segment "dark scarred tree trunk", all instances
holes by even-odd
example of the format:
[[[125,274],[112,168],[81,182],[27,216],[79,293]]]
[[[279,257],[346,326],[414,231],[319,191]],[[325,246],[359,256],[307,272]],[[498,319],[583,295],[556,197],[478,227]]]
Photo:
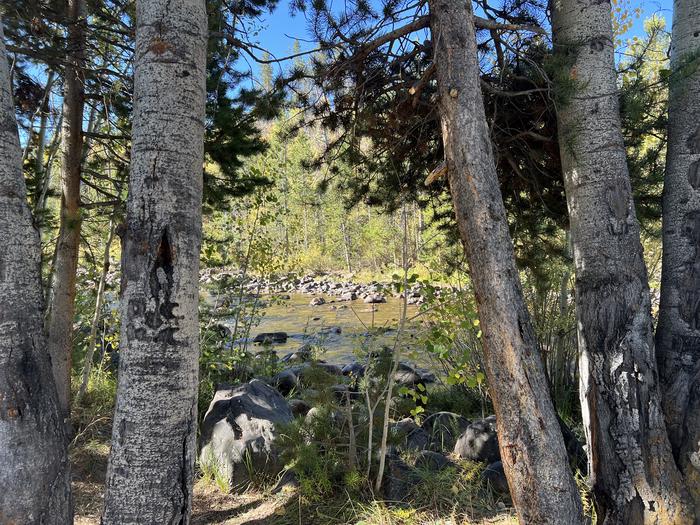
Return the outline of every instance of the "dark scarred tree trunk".
[[[71,359],[73,344],[73,327],[75,311],[76,277],[79,253],[81,224],[80,205],[80,185],[83,145],[84,75],[85,60],[86,16],[84,0],[67,0],[68,24],[68,40],[67,61],[64,71],[62,144],[60,222],[53,273],[47,324],[49,347],[55,381],[64,418],[68,421],[70,408],[70,395]]]
[[[570,470],[560,428],[551,400],[530,317],[525,305],[497,176],[480,87],[475,33],[470,2],[455,0],[430,0],[432,39],[434,46],[442,129],[450,188],[460,233],[463,241],[475,292],[483,336],[484,360],[491,395],[496,413],[501,454],[512,498],[522,524],[583,524],[582,508],[578,491]]]
[[[674,7],[671,52],[668,139],[663,207],[663,256],[660,311],[656,337],[657,352],[667,429],[675,458],[695,503],[695,513],[700,518],[700,0],[675,0]]]
[[[198,310],[198,277],[200,248],[207,33],[207,18],[204,0],[137,0],[132,158],[122,265],[121,331],[118,388],[102,522],[106,524],[189,524],[192,500],[196,434],[199,343]]]
[[[556,53],[566,65],[569,80],[556,86],[564,100],[558,107],[559,139],[569,212],[576,276],[576,299],[581,379],[580,392],[589,456],[589,470],[599,524],[629,524],[692,523],[692,513],[682,479],[674,464],[663,418],[655,357],[648,279],[634,206],[621,128],[615,66],[610,2],[594,0],[555,0],[552,5],[553,31]]]
[[[20,146],[15,117],[2,24],[0,20],[0,111],[2,124],[0,131],[0,358],[0,524],[50,524],[63,525],[72,522],[69,464],[67,454],[67,443],[52,375],[43,326],[43,302],[40,267],[40,243],[26,199],[26,189],[22,170]]]

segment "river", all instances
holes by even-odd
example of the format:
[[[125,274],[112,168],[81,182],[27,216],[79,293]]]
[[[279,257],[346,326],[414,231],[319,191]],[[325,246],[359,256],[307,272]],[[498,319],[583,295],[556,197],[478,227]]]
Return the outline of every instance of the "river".
[[[341,363],[349,361],[356,352],[364,348],[386,345],[393,345],[396,340],[404,300],[390,296],[386,297],[386,303],[372,304],[365,304],[361,299],[343,302],[330,295],[312,295],[292,293],[289,299],[281,302],[269,301],[269,297],[262,296],[261,301],[268,303],[264,310],[264,315],[259,324],[251,329],[250,341],[259,333],[285,332],[289,335],[286,343],[273,345],[280,355],[296,349],[307,342],[316,344],[322,348],[325,360]],[[419,313],[419,306],[409,305],[407,309],[407,321],[400,343],[405,355],[415,348],[420,325],[416,319],[411,320]],[[318,306],[310,306],[312,297],[322,297],[326,300],[325,304]],[[368,337],[368,332],[374,332],[374,336]]]

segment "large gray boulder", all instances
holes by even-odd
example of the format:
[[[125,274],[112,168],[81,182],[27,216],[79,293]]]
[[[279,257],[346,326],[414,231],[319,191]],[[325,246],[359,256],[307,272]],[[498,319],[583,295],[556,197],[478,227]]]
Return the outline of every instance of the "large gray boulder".
[[[496,429],[496,420],[495,416],[491,416],[484,419],[475,421],[469,425],[457,441],[454,448],[454,453],[460,457],[466,459],[479,462],[492,463],[500,460],[500,454],[498,444],[498,439]]]
[[[234,490],[244,490],[252,478],[263,475],[277,475],[284,468],[275,446],[276,432],[275,426],[288,423],[294,419],[288,403],[276,390],[260,380],[255,379],[234,389],[221,389],[217,391],[204,418],[201,429],[201,447],[199,459],[202,464],[215,469],[228,480],[230,487]]]
[[[430,438],[430,449],[438,452],[443,451],[447,452],[452,451],[458,438],[465,430],[469,426],[470,421],[461,415],[450,412],[438,412],[427,417],[423,422],[422,427],[428,434]]]
[[[404,450],[409,450],[420,451],[428,448],[430,436],[424,429],[420,427],[410,418],[405,418],[393,424],[390,428],[390,432],[394,441],[396,442],[398,447]]]

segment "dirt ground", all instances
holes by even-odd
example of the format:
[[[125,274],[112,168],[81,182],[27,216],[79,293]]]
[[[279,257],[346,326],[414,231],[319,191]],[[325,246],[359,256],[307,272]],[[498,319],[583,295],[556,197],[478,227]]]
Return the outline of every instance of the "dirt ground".
[[[231,495],[222,493],[215,485],[200,480],[195,484],[192,525],[222,524],[231,525],[254,525],[272,523],[285,513],[284,509],[296,495],[292,492],[282,492],[276,495],[266,497],[260,494]],[[92,442],[72,453],[73,467],[73,490],[75,509],[75,525],[98,525],[102,506],[105,476],[109,449],[107,445],[99,442]]]

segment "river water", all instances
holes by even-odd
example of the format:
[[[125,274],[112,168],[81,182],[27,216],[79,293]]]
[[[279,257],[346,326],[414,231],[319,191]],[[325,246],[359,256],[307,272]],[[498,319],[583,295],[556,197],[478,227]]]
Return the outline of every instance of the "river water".
[[[268,332],[285,332],[289,335],[286,344],[275,344],[274,348],[282,355],[297,348],[306,343],[318,344],[324,351],[324,359],[336,363],[348,362],[357,351],[387,345],[392,346],[396,341],[404,300],[394,297],[386,297],[387,303],[367,304],[360,300],[341,302],[335,296],[313,295],[292,293],[289,299],[278,304],[271,300],[264,310],[264,315],[259,324],[251,329],[250,338],[254,338],[258,334]],[[414,318],[419,312],[419,307],[410,304],[407,309],[407,322],[401,336],[400,342],[404,356],[415,350],[421,324]],[[326,300],[325,304],[318,306],[310,306],[311,298],[321,296]],[[260,298],[266,302],[268,298],[264,297]]]

